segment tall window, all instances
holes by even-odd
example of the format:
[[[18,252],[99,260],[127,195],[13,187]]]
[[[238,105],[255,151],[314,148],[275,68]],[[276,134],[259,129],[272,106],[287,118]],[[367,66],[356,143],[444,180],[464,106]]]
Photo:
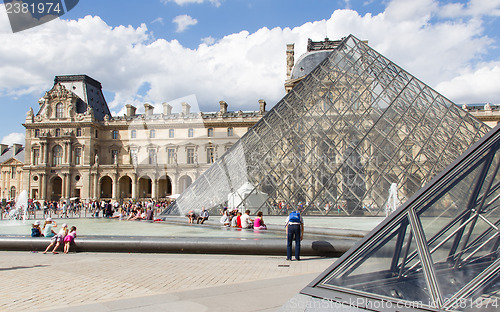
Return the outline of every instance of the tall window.
[[[10,196],[12,199],[16,197],[16,188],[13,186],[12,185],[10,192]]]
[[[169,138],[174,138],[174,129],[169,129]]]
[[[193,137],[194,135],[194,129],[193,128],[189,128],[188,131],[188,137]]]
[[[188,148],[187,149],[187,163],[190,164],[194,164],[194,148],[192,147]]]
[[[233,128],[229,127],[231,128],[227,128],[227,135],[228,137],[232,137],[233,135]]]
[[[98,138],[98,131],[96,128],[95,133],[95,138]]]
[[[137,150],[135,149],[130,149],[130,156],[131,162],[133,165],[137,165],[138,162],[137,157]]]
[[[63,118],[64,116],[64,107],[62,103],[58,103],[56,106],[56,116],[54,117],[59,118]]]
[[[156,164],[156,150],[154,149],[149,149],[149,164],[151,165]]]
[[[155,138],[155,134],[156,134],[154,129],[151,129],[150,132],[150,138]]]
[[[75,148],[75,165],[81,165],[81,159],[82,149],[80,148]]]
[[[118,152],[120,151],[116,150],[112,150],[111,153],[112,151],[112,164],[116,165],[117,163],[118,165]]]
[[[35,129],[35,134],[34,135],[35,137],[39,137],[40,135],[40,129]]]
[[[15,179],[16,177],[16,167],[11,167],[11,179]]]
[[[112,139],[118,139],[118,130],[113,130],[112,133]]]
[[[82,136],[82,129],[81,128],[77,128],[76,131],[76,136],[78,137]]]
[[[208,128],[207,133],[208,137],[213,137],[214,133],[214,129],[212,128]]]
[[[38,149],[34,149],[33,152],[33,165],[35,165],[35,166],[39,164],[40,150]]]
[[[137,134],[137,131],[135,130],[131,130],[131,138],[136,138]]]
[[[168,148],[167,151],[167,163],[170,164],[175,164],[175,149],[173,148]]]
[[[207,163],[213,163],[215,159],[215,151],[214,147],[208,147],[207,150]]]
[[[55,136],[58,137],[60,136],[60,129],[58,128],[56,129],[55,130]]]
[[[62,164],[63,154],[63,149],[60,145],[56,145],[53,149],[53,162],[52,160],[53,166],[56,166]]]

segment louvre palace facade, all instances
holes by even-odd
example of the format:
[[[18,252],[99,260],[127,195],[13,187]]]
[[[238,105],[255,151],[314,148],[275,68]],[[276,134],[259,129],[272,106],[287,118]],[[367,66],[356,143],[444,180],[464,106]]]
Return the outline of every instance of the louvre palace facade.
[[[24,152],[23,187],[33,200],[65,200],[77,198],[88,200],[164,199],[168,196],[182,192],[264,115],[266,103],[261,99],[256,106],[260,110],[231,112],[227,110],[228,104],[220,101],[220,111],[214,113],[192,112],[190,103],[182,102],[177,112],[169,103],[163,103],[159,113],[151,104],[144,104],[144,114],[138,114],[135,107],[128,103],[125,116],[112,116],[105,99],[99,82],[85,75],[56,76],[53,87],[41,98],[36,112],[31,109],[27,114],[24,125],[26,129],[26,143]]]

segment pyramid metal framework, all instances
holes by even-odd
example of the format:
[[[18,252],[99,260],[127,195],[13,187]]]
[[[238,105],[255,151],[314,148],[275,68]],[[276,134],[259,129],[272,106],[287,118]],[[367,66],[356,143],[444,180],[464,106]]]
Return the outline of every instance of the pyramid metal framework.
[[[263,210],[265,214],[283,214],[298,205],[306,214],[318,215],[333,214],[355,215],[384,213],[391,184],[397,183],[399,201],[404,202],[436,174],[442,170],[489,130],[487,126],[396,65],[352,35],[345,39],[329,56],[298,84],[235,144],[186,190],[168,210],[172,213],[184,213],[192,209],[211,208],[234,204],[239,209]],[[254,192],[248,191],[248,185],[253,186]],[[246,192],[238,191],[244,185]]]
[[[500,307],[500,260],[499,256],[500,234],[500,125],[488,134],[414,196],[302,291],[305,294],[364,309],[380,311],[402,311],[412,309],[436,311],[498,311]]]

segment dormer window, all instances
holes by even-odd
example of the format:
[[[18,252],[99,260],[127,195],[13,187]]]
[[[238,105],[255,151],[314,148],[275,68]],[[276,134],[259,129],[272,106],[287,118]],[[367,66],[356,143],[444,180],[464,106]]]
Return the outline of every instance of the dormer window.
[[[56,106],[56,110],[55,115],[56,118],[63,118],[64,116],[64,107],[62,103],[58,103]]]

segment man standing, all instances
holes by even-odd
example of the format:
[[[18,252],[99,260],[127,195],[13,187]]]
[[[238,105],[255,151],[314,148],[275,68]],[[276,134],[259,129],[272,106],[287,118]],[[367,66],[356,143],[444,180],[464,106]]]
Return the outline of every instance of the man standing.
[[[300,245],[303,238],[304,226],[303,220],[298,210],[291,212],[287,219],[285,224],[287,237],[287,260],[291,260],[292,254],[292,243],[295,239],[295,258],[298,262],[300,259]]]

